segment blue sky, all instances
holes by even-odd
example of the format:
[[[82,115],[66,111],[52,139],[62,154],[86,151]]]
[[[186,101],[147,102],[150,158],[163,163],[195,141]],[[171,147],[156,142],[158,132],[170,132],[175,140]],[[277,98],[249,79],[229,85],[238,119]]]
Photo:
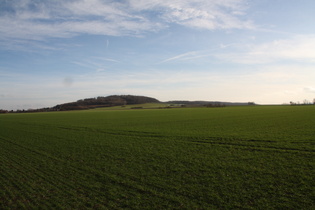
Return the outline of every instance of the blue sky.
[[[66,0],[62,1],[52,0],[48,1],[34,0],[0,0],[0,109],[22,109],[48,107],[85,98],[118,94],[133,94],[154,97],[162,101],[173,100],[215,100],[237,102],[253,101],[260,104],[279,104],[307,100],[312,101],[315,97],[315,12],[315,1],[311,0],[176,0]]]

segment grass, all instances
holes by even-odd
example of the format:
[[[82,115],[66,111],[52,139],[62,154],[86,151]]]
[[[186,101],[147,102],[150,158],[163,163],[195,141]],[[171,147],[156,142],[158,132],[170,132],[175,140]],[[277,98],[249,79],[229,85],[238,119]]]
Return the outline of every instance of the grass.
[[[140,108],[141,109],[152,109],[169,108],[178,108],[181,106],[177,104],[172,104],[164,103],[160,102],[162,103],[151,103],[139,104],[133,105],[115,106],[111,107],[97,108],[94,110],[98,111],[118,110],[127,110]]]
[[[31,208],[96,208],[119,209],[123,208],[140,209],[172,209],[176,208],[193,209],[314,209],[314,166],[315,106],[249,106],[244,107],[161,109],[122,110],[100,109],[81,111],[44,113],[9,114],[0,116],[0,209]]]

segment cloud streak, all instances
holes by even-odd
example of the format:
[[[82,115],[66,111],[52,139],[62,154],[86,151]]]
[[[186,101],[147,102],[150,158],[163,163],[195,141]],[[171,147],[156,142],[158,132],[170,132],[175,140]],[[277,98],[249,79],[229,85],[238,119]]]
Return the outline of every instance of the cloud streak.
[[[234,46],[237,46],[237,44],[233,43],[229,44],[222,44],[218,45],[218,47],[211,48],[206,50],[192,51],[180,54],[166,59],[162,60],[159,64],[176,61],[178,61],[193,60],[206,57],[215,57],[218,53],[219,50],[223,50]]]
[[[238,45],[232,53],[227,52],[223,53],[219,53],[215,55],[217,58],[231,62],[245,64],[257,64],[270,63],[282,61],[293,61],[307,63],[315,63],[315,34],[311,35],[300,35],[291,37],[287,39],[275,40],[271,42],[253,45]]]
[[[304,90],[305,91],[309,93],[315,93],[315,88],[313,87],[305,87]]]
[[[246,9],[246,1],[242,0],[239,1],[235,0],[223,0],[219,1],[211,0],[197,0],[193,1],[189,0],[175,1],[169,1],[153,0],[149,1],[141,0],[131,0],[130,2],[132,7],[139,10],[139,11],[143,10],[152,11],[152,10],[159,11],[159,17],[168,23],[173,23],[189,27],[196,28],[206,29],[210,30],[219,29],[244,28],[253,28],[254,26],[251,21],[241,19]]]
[[[185,59],[195,57],[195,56],[197,53],[196,51],[193,51],[189,52],[181,54],[175,56],[164,60],[159,63],[164,63],[177,60],[181,59]]]
[[[178,24],[186,27],[197,28],[208,30],[238,28],[252,28],[252,22],[242,19],[242,14],[246,11],[245,0],[224,0],[220,1],[212,0],[200,0],[190,1],[186,0],[169,2],[161,0],[152,0],[150,1],[138,0],[110,1],[92,0],[39,1],[30,0],[14,0],[2,2],[0,6],[0,39],[5,40],[19,39],[22,40],[44,40],[48,38],[66,38],[76,36],[80,34],[108,35],[113,36],[142,36],[148,32],[155,32],[166,28],[172,24]]]

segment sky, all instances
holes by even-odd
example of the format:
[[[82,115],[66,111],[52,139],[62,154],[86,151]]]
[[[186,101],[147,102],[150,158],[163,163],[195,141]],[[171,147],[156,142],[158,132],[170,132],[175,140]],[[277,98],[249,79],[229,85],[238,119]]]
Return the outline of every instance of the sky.
[[[0,0],[0,109],[12,110],[49,107],[86,98],[101,96],[128,94],[154,97],[161,101],[176,100],[199,100],[237,102],[254,102],[258,104],[280,104],[294,102],[312,101],[315,97],[315,0],[140,0]]]

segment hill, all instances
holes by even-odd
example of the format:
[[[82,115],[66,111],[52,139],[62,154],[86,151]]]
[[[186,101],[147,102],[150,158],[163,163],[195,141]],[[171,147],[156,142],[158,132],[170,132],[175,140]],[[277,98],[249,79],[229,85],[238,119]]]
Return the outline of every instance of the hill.
[[[161,102],[155,98],[145,96],[125,95],[111,95],[106,97],[100,96],[93,98],[80,99],[74,102],[65,103],[56,105],[56,106],[37,109],[33,109],[12,111],[10,113],[17,112],[15,113],[26,112],[44,112],[57,111],[78,110],[82,110],[98,108],[109,107],[121,106],[132,105],[136,105],[152,103],[162,103],[167,105],[167,108],[182,107],[215,107],[234,106],[255,105],[255,102],[231,102],[209,101],[196,101],[178,100],[174,100],[165,102]],[[0,110],[0,114],[3,113],[7,113],[10,111],[4,110]]]
[[[62,111],[67,110],[75,110],[88,109],[102,107],[109,107],[116,106],[131,105],[149,103],[157,103],[160,101],[154,98],[145,96],[123,95],[110,95],[112,96],[103,97],[101,96],[94,98],[81,99],[75,102],[66,103],[55,106],[51,108],[54,110]]]

